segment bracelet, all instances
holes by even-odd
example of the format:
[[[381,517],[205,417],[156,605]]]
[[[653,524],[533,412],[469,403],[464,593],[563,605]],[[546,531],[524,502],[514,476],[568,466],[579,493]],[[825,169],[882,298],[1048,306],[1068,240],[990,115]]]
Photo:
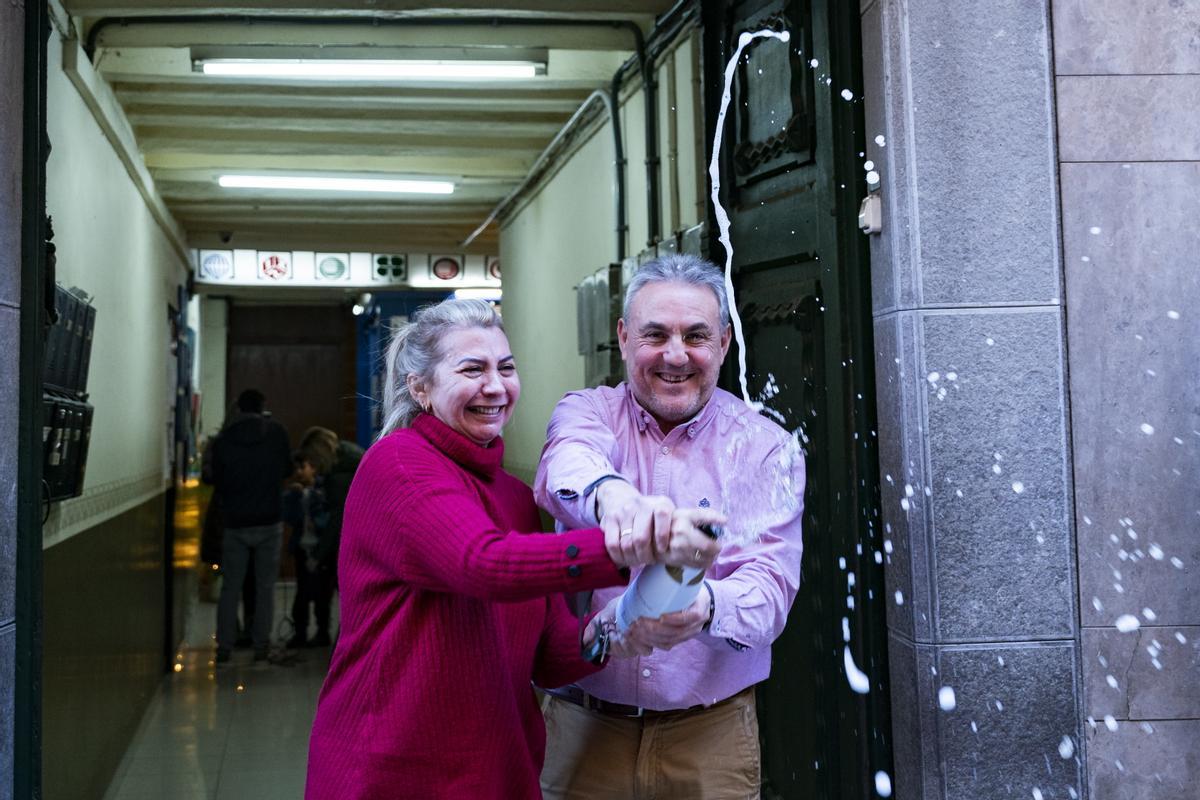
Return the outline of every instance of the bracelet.
[[[708,619],[702,627],[702,630],[706,632],[710,629],[715,613],[715,597],[708,580],[704,580],[703,584],[708,593],[709,597]]]
[[[629,483],[623,476],[615,474],[609,474],[600,477],[587,486],[582,492],[582,496],[585,500],[594,493],[599,486],[605,482],[611,480],[621,480]],[[593,510],[595,518],[599,523],[599,514],[598,495],[593,502]]]

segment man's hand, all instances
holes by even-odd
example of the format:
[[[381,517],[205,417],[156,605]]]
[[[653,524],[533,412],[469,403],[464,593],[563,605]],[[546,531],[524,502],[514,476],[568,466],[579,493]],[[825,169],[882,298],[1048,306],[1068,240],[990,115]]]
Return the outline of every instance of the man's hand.
[[[666,651],[698,635],[709,621],[710,595],[706,588],[702,588],[695,600],[688,608],[664,615],[658,619],[642,618],[635,621],[624,635],[622,645],[634,651],[633,655],[648,655],[653,648]],[[618,650],[614,646],[614,654]]]
[[[672,514],[675,510],[675,504],[667,497],[642,494],[630,484],[622,480],[608,480],[596,489],[597,509],[601,527],[605,535],[605,543],[610,557],[619,567],[655,563],[669,550],[672,532]]]
[[[669,565],[705,569],[709,567],[721,550],[721,543],[699,529],[701,525],[723,525],[727,521],[724,515],[712,509],[695,509],[679,508],[672,513],[670,521],[670,536],[669,547],[664,551],[659,551],[660,561]]]

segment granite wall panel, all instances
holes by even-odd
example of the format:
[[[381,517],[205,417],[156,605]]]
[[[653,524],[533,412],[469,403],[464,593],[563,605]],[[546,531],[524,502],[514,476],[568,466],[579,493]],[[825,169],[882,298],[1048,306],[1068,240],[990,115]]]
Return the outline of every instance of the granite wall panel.
[[[15,698],[14,694],[16,635],[15,627],[0,625],[0,800],[11,800],[14,795],[14,736]]]
[[[1191,0],[1053,0],[1055,68],[1058,75],[1086,75],[1200,73],[1200,4]]]
[[[930,685],[936,687],[921,703],[937,711],[937,733],[944,773],[945,797],[966,800],[970,798],[1032,797],[1036,788],[1044,797],[1066,798],[1070,790],[1080,793],[1083,780],[1079,750],[1080,735],[1075,648],[1070,641],[1050,644],[1021,644],[977,647],[945,646],[928,649],[934,663],[925,673],[933,676]],[[946,703],[943,687],[953,690],[953,704]]]
[[[1200,75],[1156,75],[1152,76],[1112,76],[1060,77],[1057,81],[1059,147],[1060,159],[1065,162],[1088,161],[1183,161],[1200,159],[1200,130],[1195,109],[1200,106]]]
[[[14,620],[16,592],[15,586],[17,551],[17,490],[18,468],[18,353],[16,347],[8,347],[0,356],[0,627]],[[0,305],[0,342],[13,343],[19,341],[19,327],[20,315],[16,309]]]
[[[937,642],[1061,639],[1073,637],[1073,542],[1071,534],[1061,318],[1057,308],[1039,310],[970,312],[925,312],[922,317],[923,350],[920,373],[910,379],[923,386],[930,481],[925,501],[931,505]]]
[[[966,0],[962,2],[911,2],[907,4],[908,83],[910,87],[916,196],[919,200],[920,306],[940,306],[1055,303],[1060,298],[1057,194],[1056,189],[1053,108],[1047,4],[1024,0]]]
[[[888,628],[919,641],[930,641],[933,633],[935,587],[931,584],[928,530],[929,507],[921,488],[927,484],[923,445],[924,431],[921,419],[919,388],[913,378],[917,356],[917,316],[909,311],[875,320],[876,376],[881,479],[881,515],[884,522]]]
[[[886,67],[882,51],[883,34],[882,5],[876,1],[863,13],[861,22],[864,51],[863,68],[864,111],[866,131],[866,158],[877,171],[886,170],[888,163],[886,148],[885,77]],[[890,207],[879,194],[878,198],[884,211],[883,228],[889,235],[870,235],[867,240],[870,249],[871,273],[871,294],[873,313],[877,316],[897,309],[896,276],[892,264],[893,227],[901,224],[890,212]],[[867,102],[865,98],[874,98],[875,102]]]
[[[22,91],[24,68],[24,8],[21,4],[9,3],[0,8],[0,87],[4,87],[0,94],[0,304],[19,305],[21,254],[23,149],[22,145],[24,120]]]
[[[1066,268],[1076,512],[1079,522],[1080,602],[1084,626],[1111,626],[1119,616],[1151,609],[1159,625],[1193,625],[1200,622],[1200,592],[1195,591],[1200,560],[1200,493],[1200,400],[1200,263],[1196,259],[1195,219],[1200,218],[1200,163],[1064,164],[1062,170],[1064,252]]]

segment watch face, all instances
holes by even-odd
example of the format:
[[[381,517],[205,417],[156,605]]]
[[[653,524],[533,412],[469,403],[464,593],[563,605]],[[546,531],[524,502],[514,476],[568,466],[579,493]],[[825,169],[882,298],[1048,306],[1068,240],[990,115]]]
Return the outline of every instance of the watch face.
[[[324,280],[339,280],[348,277],[349,271],[347,263],[339,256],[330,255],[323,258],[317,263],[317,278]]]
[[[431,271],[436,278],[443,280],[450,280],[459,276],[461,268],[458,262],[454,259],[446,257],[436,259],[431,267]]]
[[[227,253],[221,252],[212,252],[203,257],[200,267],[200,279],[216,281],[230,279],[233,275],[233,264]]]

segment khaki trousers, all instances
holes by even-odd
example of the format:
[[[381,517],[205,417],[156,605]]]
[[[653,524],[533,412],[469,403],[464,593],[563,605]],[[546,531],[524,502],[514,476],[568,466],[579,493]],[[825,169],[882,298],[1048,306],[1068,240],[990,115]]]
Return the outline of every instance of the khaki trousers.
[[[754,687],[705,709],[673,712],[649,712],[642,718],[624,718],[591,711],[552,695],[546,695],[543,707],[547,736],[547,754],[540,781],[545,800],[743,800],[760,797],[760,759]]]

